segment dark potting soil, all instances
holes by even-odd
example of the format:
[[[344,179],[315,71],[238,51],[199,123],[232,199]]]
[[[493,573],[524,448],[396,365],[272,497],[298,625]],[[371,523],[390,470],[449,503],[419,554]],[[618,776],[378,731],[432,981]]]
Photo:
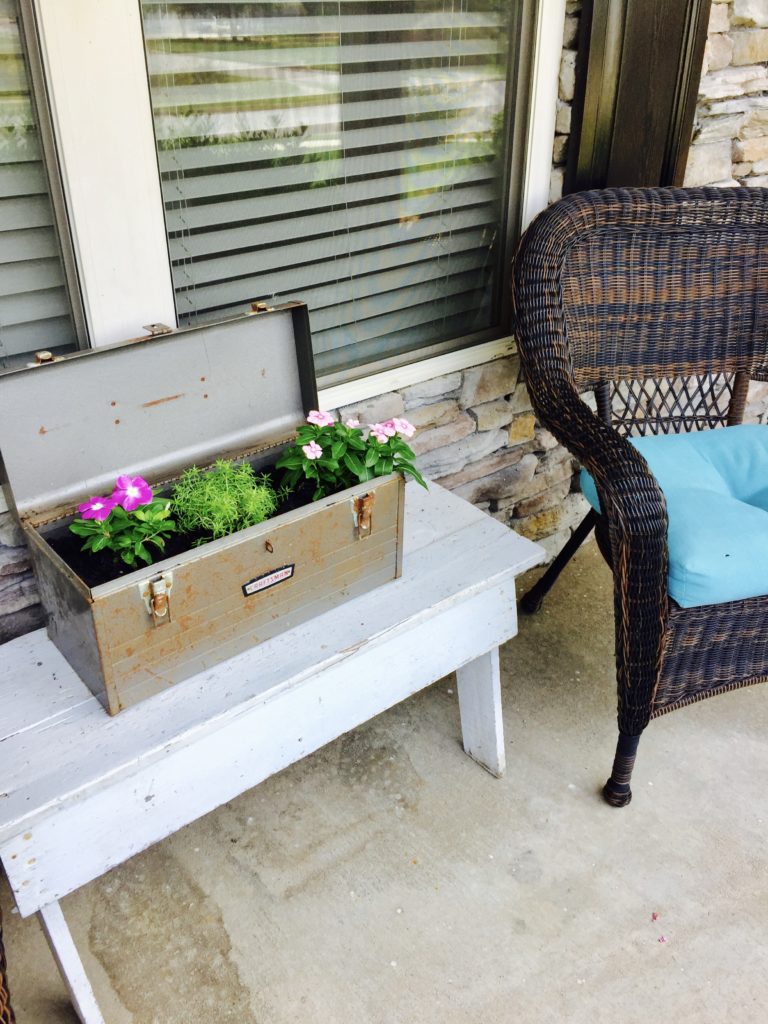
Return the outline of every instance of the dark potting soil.
[[[67,526],[61,526],[45,536],[45,540],[88,587],[94,587],[129,574],[139,569],[152,569],[142,561],[132,567],[115,560],[111,552],[103,551],[95,554],[81,551],[83,539],[70,532]],[[211,538],[199,532],[182,534],[174,533],[166,541],[166,548],[162,551],[150,545],[149,549],[157,562],[180,555],[198,546],[198,542],[207,543]],[[281,502],[272,519],[311,503],[315,485],[305,480]],[[258,471],[273,477],[273,466]],[[159,492],[157,496],[168,497],[170,492]]]

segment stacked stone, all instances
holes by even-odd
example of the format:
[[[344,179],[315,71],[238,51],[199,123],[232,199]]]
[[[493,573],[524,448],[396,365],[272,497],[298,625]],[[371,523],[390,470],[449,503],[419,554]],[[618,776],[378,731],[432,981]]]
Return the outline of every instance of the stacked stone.
[[[692,142],[685,175],[685,184],[692,186],[712,184],[722,186],[768,186],[768,0],[717,0],[712,3]]]
[[[702,185],[768,187],[768,0],[714,0],[711,9],[692,141],[687,164],[684,183],[689,186]],[[752,383],[745,418],[749,422],[768,422],[768,385]]]
[[[0,643],[39,627],[42,623],[42,611],[30,566],[27,549],[24,545],[21,532],[8,510],[4,499],[0,491]]]
[[[421,472],[525,535],[542,543],[551,559],[587,510],[581,494],[573,493],[574,467],[573,460],[548,431],[538,426],[524,384],[519,381],[519,358],[514,355],[482,365],[445,375],[341,409],[342,418],[354,417],[364,423],[404,416],[419,429],[412,443]]]
[[[551,203],[562,197],[568,143],[571,127],[571,113],[574,94],[579,22],[581,9],[581,0],[568,0],[566,7],[566,14],[562,56],[558,84],[558,93],[555,135],[553,149],[553,166],[551,174],[549,198]]]

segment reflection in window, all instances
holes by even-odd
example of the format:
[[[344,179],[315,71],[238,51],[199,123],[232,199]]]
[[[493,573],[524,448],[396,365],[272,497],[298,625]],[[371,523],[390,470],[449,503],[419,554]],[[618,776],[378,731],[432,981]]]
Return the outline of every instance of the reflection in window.
[[[242,312],[254,298],[277,302],[299,297],[309,304],[317,365],[321,372],[358,365],[492,328],[497,322],[505,210],[503,156],[506,146],[508,53],[512,0],[339,0],[333,3],[142,2],[153,110],[178,313],[182,323]]]

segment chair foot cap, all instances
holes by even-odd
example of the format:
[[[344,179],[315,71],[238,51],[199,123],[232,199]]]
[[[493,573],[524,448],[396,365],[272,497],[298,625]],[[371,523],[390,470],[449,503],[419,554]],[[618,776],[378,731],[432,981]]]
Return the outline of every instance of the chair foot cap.
[[[610,778],[606,783],[602,791],[603,796],[606,802],[610,805],[618,808],[626,806],[631,802],[632,794],[629,785],[617,786]]]

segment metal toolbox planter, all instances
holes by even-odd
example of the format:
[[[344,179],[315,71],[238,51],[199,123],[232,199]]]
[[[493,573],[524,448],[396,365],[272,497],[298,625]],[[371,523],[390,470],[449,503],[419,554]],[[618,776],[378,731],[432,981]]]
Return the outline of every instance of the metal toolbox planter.
[[[108,490],[119,473],[139,473],[157,487],[171,482],[189,465],[207,466],[220,457],[247,459],[258,468],[271,462],[317,402],[306,309],[297,303],[250,316],[111,346],[0,376],[0,444],[3,486],[26,536],[47,617],[48,634],[111,715],[309,618],[401,575],[404,482],[399,473],[373,480],[96,586],[88,586],[50,545],[66,529],[79,502]]]

